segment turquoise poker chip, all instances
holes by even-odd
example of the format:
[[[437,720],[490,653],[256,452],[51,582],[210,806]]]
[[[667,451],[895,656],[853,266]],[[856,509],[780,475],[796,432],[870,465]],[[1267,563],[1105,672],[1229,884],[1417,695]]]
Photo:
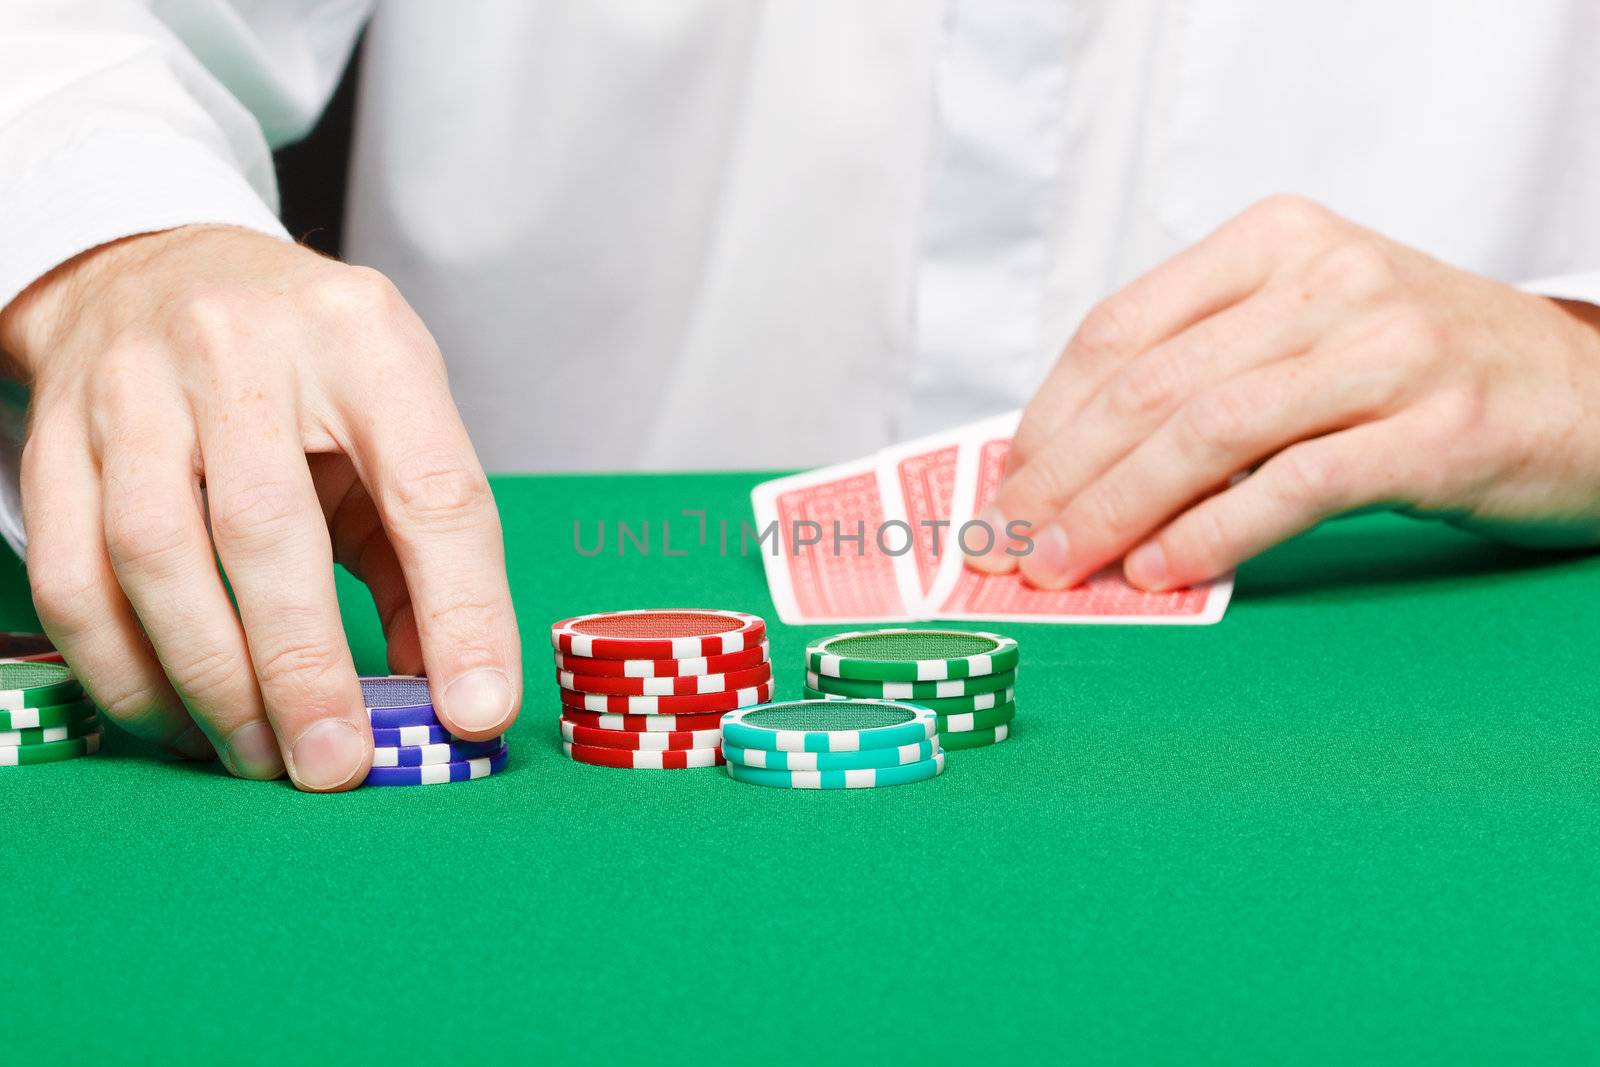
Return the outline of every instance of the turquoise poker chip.
[[[853,752],[867,749],[896,748],[934,738],[937,731],[936,713],[910,704],[890,700],[854,699],[837,701],[809,700],[774,702],[727,712],[721,720],[724,742],[738,748],[785,752]]]
[[[843,752],[791,752],[750,749],[724,744],[723,752],[725,760],[756,769],[825,771],[862,769],[905,765],[929,760],[942,750],[938,739],[928,739],[908,745]]]
[[[778,788],[828,790],[833,789],[872,788],[908,784],[928,780],[941,774],[945,767],[945,755],[941,750],[930,759],[913,763],[886,767],[820,771],[763,769],[750,767],[730,761],[725,765],[729,776],[739,782]]]

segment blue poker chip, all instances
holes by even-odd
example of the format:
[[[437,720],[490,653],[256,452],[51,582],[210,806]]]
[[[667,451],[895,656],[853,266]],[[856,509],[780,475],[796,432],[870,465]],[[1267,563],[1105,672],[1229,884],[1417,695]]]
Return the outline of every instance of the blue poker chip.
[[[432,765],[395,767],[373,767],[365,781],[365,786],[408,786],[452,783],[481,778],[497,773],[504,768],[509,754],[502,742],[497,751],[488,757]]]
[[[414,767],[459,762],[493,756],[502,746],[501,740],[496,738],[484,741],[463,741],[415,746],[375,746],[372,767]]]
[[[372,727],[385,729],[440,724],[431,701],[431,693],[427,679],[419,676],[365,676],[359,679]]]
[[[450,733],[445,727],[435,724],[426,724],[389,728],[374,727],[372,731],[375,746],[384,747],[411,747],[449,743],[461,740]]]

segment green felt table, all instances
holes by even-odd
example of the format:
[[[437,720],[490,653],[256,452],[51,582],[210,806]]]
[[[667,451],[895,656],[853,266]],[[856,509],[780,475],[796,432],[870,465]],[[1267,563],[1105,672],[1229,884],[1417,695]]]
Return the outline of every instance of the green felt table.
[[[1334,522],[1243,567],[1230,613],[1214,628],[1007,626],[1023,647],[1016,736],[1000,747],[952,754],[944,777],[918,786],[837,793],[789,792],[736,784],[718,770],[645,774],[575,765],[561,756],[547,626],[556,617],[625,606],[724,606],[767,614],[781,693],[799,692],[804,642],[826,630],[776,625],[759,561],[692,545],[690,508],[738,523],[756,475],[499,478],[528,692],[506,774],[472,784],[314,796],[166,760],[120,735],[95,759],[1,772],[0,874],[12,935],[0,956],[9,1061],[152,1062],[159,1052],[201,1062],[611,1062],[996,1060],[1432,1062],[1591,1061],[1600,1045],[1600,654],[1600,557],[1534,555],[1493,546],[1445,527],[1381,515]],[[651,522],[651,554],[576,554],[573,522]],[[345,615],[359,668],[384,668],[376,621],[358,586],[341,575]],[[33,623],[21,570],[0,580],[1,627]],[[661,553],[661,520],[674,519],[673,552]]]

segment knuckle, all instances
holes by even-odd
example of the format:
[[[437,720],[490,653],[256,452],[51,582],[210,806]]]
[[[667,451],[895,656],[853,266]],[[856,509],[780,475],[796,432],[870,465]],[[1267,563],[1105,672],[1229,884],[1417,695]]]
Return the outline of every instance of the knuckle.
[[[344,266],[316,281],[311,295],[317,307],[324,313],[334,317],[363,317],[388,310],[403,302],[397,287],[385,274],[372,268],[360,266]]]
[[[1447,344],[1446,329],[1441,321],[1420,307],[1408,305],[1394,310],[1381,320],[1375,329],[1375,343],[1381,354],[1395,356],[1428,356],[1443,350]]]
[[[1109,388],[1107,402],[1115,413],[1127,416],[1153,416],[1169,411],[1178,394],[1178,377],[1170,360],[1163,358],[1147,358],[1139,361],[1116,376]]]
[[[1246,210],[1245,217],[1271,231],[1285,235],[1298,236],[1315,232],[1328,226],[1333,218],[1331,212],[1313,200],[1297,194],[1277,193],[1262,199]]]
[[[93,624],[103,598],[102,577],[87,557],[68,553],[42,551],[41,545],[35,547],[30,575],[33,600],[38,617],[52,633],[72,635],[81,632]]]
[[[208,644],[203,646],[193,645],[186,648],[179,659],[170,664],[170,674],[181,690],[205,702],[219,695],[232,702],[243,688],[246,680],[246,662],[239,656],[228,652],[222,647]]]
[[[151,500],[143,500],[138,493],[130,493],[127,500],[109,505],[106,523],[107,550],[114,567],[138,570],[169,571],[187,546],[187,527],[180,514]]]
[[[1123,492],[1106,483],[1102,483],[1085,493],[1077,508],[1090,528],[1102,533],[1123,531],[1129,527],[1132,509]]]
[[[1206,453],[1230,452],[1248,436],[1251,426],[1252,412],[1247,400],[1235,390],[1219,389],[1203,395],[1187,406],[1181,423],[1186,441],[1191,447]]]
[[[459,651],[465,651],[467,647],[476,644],[486,649],[490,647],[490,623],[500,612],[500,605],[497,601],[462,596],[448,600],[442,604],[429,606],[426,614],[429,621],[455,635]]]
[[[1292,507],[1313,511],[1321,511],[1338,505],[1342,474],[1335,459],[1325,452],[1308,447],[1289,449],[1278,458],[1280,493],[1285,503]]]
[[[1114,297],[1094,306],[1084,318],[1077,331],[1073,346],[1092,361],[1112,358],[1129,350],[1137,335],[1137,313],[1126,298]]]
[[[467,524],[481,520],[487,510],[492,509],[492,496],[486,477],[473,465],[469,465],[453,450],[426,450],[407,457],[397,464],[393,474],[391,494],[403,524],[436,526],[447,523]]]
[[[269,538],[276,539],[295,519],[301,509],[301,496],[288,481],[265,479],[247,484],[221,495],[212,504],[212,530],[218,538],[238,544],[247,544]]]
[[[191,343],[193,353],[203,357],[219,356],[231,350],[252,315],[248,294],[224,286],[216,285],[201,288],[187,294],[172,308],[172,318],[182,336]]]
[[[1397,267],[1392,257],[1376,242],[1359,238],[1342,242],[1317,256],[1308,269],[1309,288],[1316,292],[1327,292],[1353,299],[1372,297],[1392,290],[1398,278]]]
[[[334,643],[301,639],[288,641],[259,658],[255,665],[256,673],[263,688],[279,694],[294,694],[294,698],[318,702],[318,695],[333,692],[338,683],[338,674],[344,665],[344,659]]]
[[[1005,515],[1018,518],[1036,518],[1058,507],[1066,498],[1066,480],[1053,451],[1045,450],[1034,457],[1003,485],[995,503]]]
[[[1169,561],[1181,560],[1201,571],[1220,569],[1229,559],[1232,539],[1222,520],[1219,509],[1203,507],[1195,510],[1182,531],[1180,543],[1169,546],[1167,553]]]

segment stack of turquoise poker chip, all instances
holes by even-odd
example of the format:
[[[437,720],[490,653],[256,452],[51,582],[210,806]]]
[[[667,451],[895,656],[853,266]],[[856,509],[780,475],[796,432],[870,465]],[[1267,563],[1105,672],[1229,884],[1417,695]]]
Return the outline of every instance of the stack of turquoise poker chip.
[[[60,663],[0,659],[0,767],[30,766],[73,759],[99,751],[102,735],[95,709],[68,667]]]
[[[936,715],[927,709],[893,701],[849,698],[838,700],[808,700],[777,702],[727,713],[722,720],[723,752],[729,777],[750,784],[799,789],[846,789],[908,784],[935,778],[945,770],[945,756],[938,739]]]
[[[935,712],[939,742],[945,750],[970,749],[1004,741],[1011,734],[1015,712],[1015,685],[1020,654],[1016,641],[998,634],[946,629],[895,628],[837,634],[810,644],[807,650],[805,696],[810,699],[875,699],[901,701]]]

